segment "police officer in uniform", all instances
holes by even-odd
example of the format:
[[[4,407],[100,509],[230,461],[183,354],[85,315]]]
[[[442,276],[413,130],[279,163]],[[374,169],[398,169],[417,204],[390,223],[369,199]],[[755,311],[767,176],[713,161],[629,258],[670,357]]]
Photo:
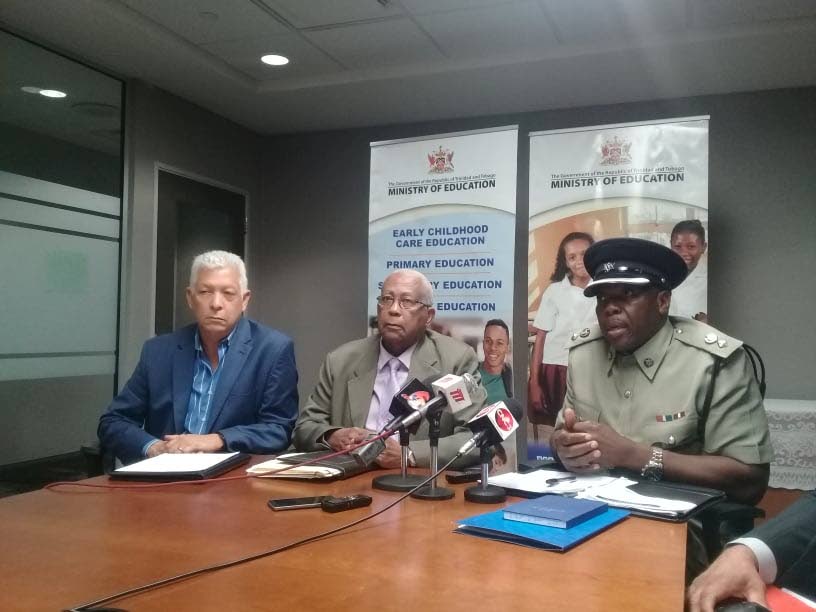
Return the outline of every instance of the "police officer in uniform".
[[[598,324],[577,331],[570,338],[566,397],[551,439],[552,448],[566,468],[577,473],[615,467],[632,470],[649,479],[676,481],[724,490],[730,499],[752,505],[760,500],[767,487],[772,450],[762,399],[741,342],[705,324],[692,319],[668,316],[672,290],[684,280],[688,270],[680,255],[654,242],[630,238],[617,238],[597,242],[585,252],[585,264],[593,279],[584,290],[586,296],[595,297]]]

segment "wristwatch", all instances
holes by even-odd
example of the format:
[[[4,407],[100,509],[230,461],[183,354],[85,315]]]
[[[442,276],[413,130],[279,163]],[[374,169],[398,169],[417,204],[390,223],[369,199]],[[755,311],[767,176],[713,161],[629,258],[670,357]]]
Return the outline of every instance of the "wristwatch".
[[[641,471],[641,476],[648,480],[659,481],[663,479],[663,449],[658,446],[651,446],[651,458],[643,467]]]

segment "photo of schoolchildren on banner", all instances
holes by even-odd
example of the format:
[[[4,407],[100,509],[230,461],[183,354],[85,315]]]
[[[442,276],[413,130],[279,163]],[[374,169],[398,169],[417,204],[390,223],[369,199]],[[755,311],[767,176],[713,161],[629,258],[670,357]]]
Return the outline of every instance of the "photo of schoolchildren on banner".
[[[671,315],[707,319],[708,199],[708,117],[699,117],[646,123],[624,124],[530,134],[530,210],[528,260],[528,330],[529,366],[527,420],[527,458],[533,460],[550,459],[549,438],[566,393],[567,345],[572,335],[597,323],[594,298],[585,297],[582,292],[591,278],[583,263],[583,253],[597,240],[625,236],[646,239],[671,247],[685,260],[690,276],[672,294]]]
[[[517,125],[493,129],[371,143],[371,176],[370,181],[368,303],[369,333],[377,333],[376,304],[384,279],[395,270],[410,269],[422,272],[433,288],[433,318],[430,327],[434,332],[450,336],[471,346],[478,356],[480,380],[487,391],[488,404],[513,396],[511,350],[514,280],[515,219],[518,134]],[[516,466],[516,439],[513,435],[496,452],[493,463],[497,472],[512,471]]]

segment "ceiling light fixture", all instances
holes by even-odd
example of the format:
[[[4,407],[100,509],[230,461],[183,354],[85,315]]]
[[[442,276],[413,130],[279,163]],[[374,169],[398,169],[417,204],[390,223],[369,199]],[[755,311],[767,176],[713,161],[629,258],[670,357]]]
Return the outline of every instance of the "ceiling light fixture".
[[[267,64],[275,66],[281,66],[285,65],[289,63],[289,59],[285,56],[274,54],[264,55],[261,59],[261,61]]]
[[[64,98],[68,95],[66,93],[58,90],[43,89],[39,91],[40,95],[50,98]]]

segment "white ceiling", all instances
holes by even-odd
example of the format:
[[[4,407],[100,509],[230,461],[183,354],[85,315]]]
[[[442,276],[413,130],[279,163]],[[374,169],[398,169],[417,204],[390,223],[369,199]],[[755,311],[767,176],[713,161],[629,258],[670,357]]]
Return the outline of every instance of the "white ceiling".
[[[816,85],[816,0],[1,0],[0,23],[124,77],[143,79],[261,133],[311,131],[731,92]],[[286,54],[292,62],[284,68],[267,67],[258,60],[265,53]]]

